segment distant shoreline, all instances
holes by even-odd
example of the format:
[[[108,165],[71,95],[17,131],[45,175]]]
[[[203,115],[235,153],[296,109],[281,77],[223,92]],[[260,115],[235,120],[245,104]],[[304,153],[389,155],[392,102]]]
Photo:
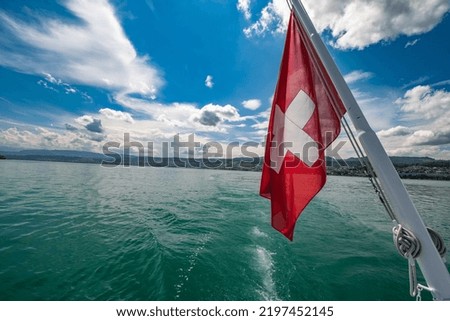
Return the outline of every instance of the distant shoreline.
[[[186,168],[249,171],[261,171],[263,162],[263,158],[257,158],[253,159],[245,158],[221,159],[198,159],[158,158],[149,160],[145,158],[141,158],[134,156],[129,157],[126,162],[120,159],[95,153],[71,151],[56,151],[32,150],[31,151],[11,152],[0,152],[0,159],[58,162],[101,164],[108,167],[124,166],[155,167]],[[390,157],[394,165],[401,178],[406,179],[450,180],[450,161],[444,160],[435,160],[431,158],[423,157]],[[358,160],[354,158],[343,160],[338,160],[327,158],[327,171],[328,175],[336,176],[363,177],[367,176],[364,169],[360,164]]]

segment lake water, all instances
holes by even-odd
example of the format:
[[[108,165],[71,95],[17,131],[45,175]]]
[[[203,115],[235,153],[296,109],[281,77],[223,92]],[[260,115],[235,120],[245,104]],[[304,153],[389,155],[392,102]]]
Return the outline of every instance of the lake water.
[[[0,300],[413,300],[409,295],[407,261],[398,255],[392,242],[391,223],[375,195],[367,178],[329,177],[326,186],[304,212],[298,222],[293,243],[270,227],[270,202],[258,196],[260,173],[231,171],[167,168],[104,168],[99,165],[5,160],[0,163]],[[448,248],[450,244],[450,182],[409,180],[405,183],[426,223],[442,235]],[[424,294],[425,300],[432,297]]]

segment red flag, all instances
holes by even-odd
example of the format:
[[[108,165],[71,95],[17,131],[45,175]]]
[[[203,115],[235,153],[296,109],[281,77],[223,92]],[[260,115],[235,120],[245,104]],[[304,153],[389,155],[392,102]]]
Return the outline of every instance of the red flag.
[[[326,180],[326,167],[324,151],[340,133],[340,119],[346,111],[333,85],[310,40],[296,19],[295,15],[291,13],[277,87],[274,96],[268,130],[260,190],[260,195],[271,200],[272,226],[292,241],[296,221],[305,207],[324,185]]]

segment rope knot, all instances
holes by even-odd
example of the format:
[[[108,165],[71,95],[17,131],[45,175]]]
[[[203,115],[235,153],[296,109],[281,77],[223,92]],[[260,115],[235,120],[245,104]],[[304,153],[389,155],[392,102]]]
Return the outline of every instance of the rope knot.
[[[420,253],[421,247],[419,240],[415,237],[413,233],[399,224],[393,228],[393,235],[394,243],[396,247],[399,254],[405,258],[411,258],[415,259]]]

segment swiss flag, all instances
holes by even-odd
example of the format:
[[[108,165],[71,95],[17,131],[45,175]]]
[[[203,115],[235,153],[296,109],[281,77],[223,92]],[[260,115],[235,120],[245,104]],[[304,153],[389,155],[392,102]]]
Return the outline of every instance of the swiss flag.
[[[334,87],[310,40],[296,19],[294,13],[291,13],[277,87],[275,92],[269,124],[260,190],[260,195],[271,200],[272,226],[292,241],[296,221],[305,207],[324,185],[326,180],[326,167],[324,151],[335,139],[340,134],[340,120],[345,112],[345,108]]]

